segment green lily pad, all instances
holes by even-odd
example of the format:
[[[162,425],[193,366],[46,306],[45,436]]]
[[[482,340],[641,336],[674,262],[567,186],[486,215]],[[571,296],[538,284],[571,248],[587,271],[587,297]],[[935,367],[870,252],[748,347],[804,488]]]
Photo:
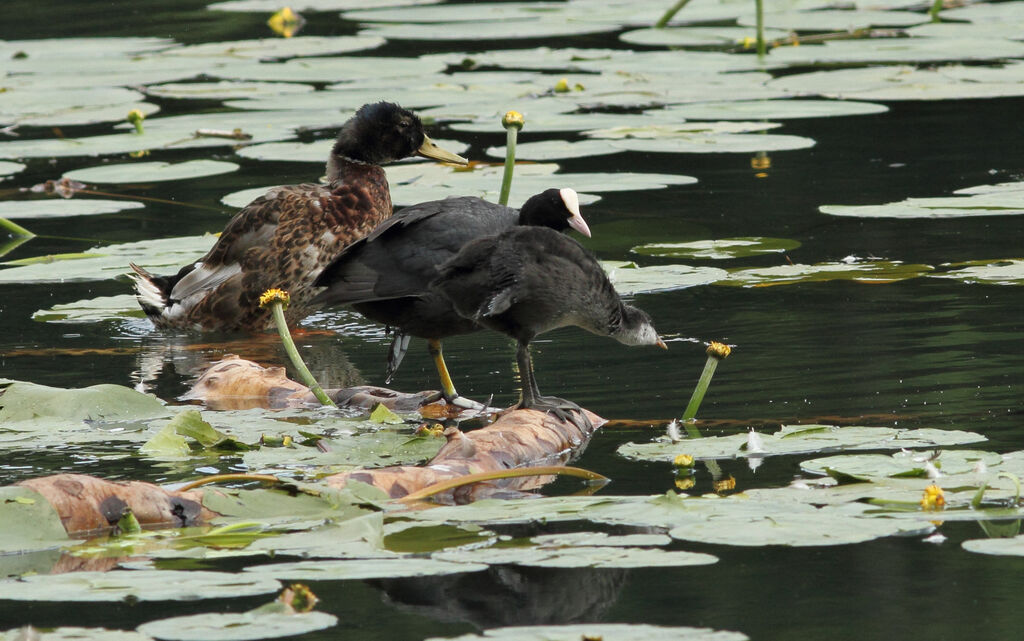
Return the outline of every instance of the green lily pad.
[[[147,94],[163,98],[217,100],[260,98],[271,96],[284,96],[293,97],[297,94],[312,92],[315,88],[308,84],[278,82],[277,83],[219,81],[217,82],[173,83],[148,86],[145,90]]]
[[[16,429],[19,422],[34,422],[42,420],[51,420],[55,422],[114,421],[138,420],[168,415],[168,409],[156,397],[117,385],[102,384],[76,389],[64,389],[24,382],[15,382],[3,388],[0,398],[0,423],[7,429]]]
[[[965,38],[986,38],[1017,40],[1024,38],[1024,19],[1017,17],[1012,17],[1003,22],[992,23],[988,22],[973,23],[955,22],[931,22],[918,25],[906,30],[907,34],[913,37],[926,37],[950,39]]]
[[[962,543],[962,547],[967,551],[984,554],[999,556],[1024,556],[1024,535],[1018,535],[1011,538],[1000,538],[967,540]]]
[[[125,118],[134,105],[144,104],[145,96],[138,91],[117,87],[103,86],[75,88],[58,88],[16,87],[0,92],[0,124],[46,124],[50,118],[56,121],[52,124],[85,124],[89,122]],[[121,114],[114,118],[105,118],[98,120],[75,118],[76,110],[91,110],[112,107]],[[155,105],[148,105],[142,109],[151,114],[159,110]]]
[[[86,571],[62,574],[25,576],[17,581],[0,581],[6,599],[22,601],[91,602],[115,602],[127,599],[142,601],[158,601],[236,598],[277,592],[282,587],[279,582],[264,575],[205,571],[114,570],[107,572]]]
[[[909,198],[903,201],[879,205],[844,206],[840,205],[824,205],[818,208],[823,213],[840,216],[879,218],[942,218],[1011,215],[1024,214],[1024,183],[1015,183],[1016,188],[1008,186],[998,190],[981,191],[977,193],[967,194],[962,193],[947,197],[923,198]]]
[[[981,3],[974,5],[944,9],[941,14],[943,19],[956,20],[965,20],[977,23],[1000,23],[1021,18],[1021,11],[1024,7],[1024,2],[1017,0],[1003,3]]]
[[[361,580],[377,578],[391,578],[444,575],[485,571],[488,565],[480,563],[456,563],[426,558],[404,557],[396,559],[387,559],[323,560],[268,564],[248,567],[244,572],[260,576],[270,576],[281,579],[305,581],[334,580]]]
[[[671,538],[662,534],[646,534],[612,535],[601,532],[569,532],[571,533],[544,535],[531,537],[530,541],[537,545],[549,547],[555,546],[566,547],[573,546],[596,547],[640,547],[663,546],[671,543]]]
[[[679,27],[649,28],[630,31],[620,34],[620,40],[626,43],[653,46],[695,47],[700,46],[726,46],[739,44],[756,38],[756,30],[748,27],[703,27],[681,26]],[[763,36],[768,40],[785,38],[789,33],[782,29],[766,29]]]
[[[139,632],[162,640],[177,641],[244,641],[285,637],[329,628],[337,625],[337,617],[323,612],[290,613],[257,609],[252,611],[239,613],[211,613],[174,617],[148,622],[136,628]]]
[[[298,36],[287,38],[271,37],[259,39],[221,42],[209,42],[168,49],[160,54],[166,56],[179,56],[200,58],[223,57],[234,60],[243,59],[268,60],[309,56],[321,56],[359,51],[376,48],[384,44],[384,39],[362,35],[354,36]]]
[[[555,568],[577,568],[582,567],[605,568],[640,568],[644,567],[661,568],[713,564],[719,559],[709,554],[634,547],[605,547],[601,546],[559,547],[536,546],[532,547],[493,547],[435,553],[432,558],[458,562],[479,562],[495,565],[513,565]]]
[[[149,622],[137,627],[138,632],[163,640],[184,641],[244,641],[285,637],[329,628],[337,625],[337,617],[323,612],[290,613],[259,609],[240,613],[211,613],[174,617]]]
[[[30,551],[60,548],[75,543],[69,539],[59,516],[50,503],[41,495],[25,487],[0,487],[0,555],[9,554],[23,554]]]
[[[1024,43],[1007,40],[998,40],[983,38],[938,39],[932,38],[892,38],[880,39],[832,40],[816,46],[780,47],[771,50],[769,57],[772,63],[783,63],[793,66],[835,64],[870,63],[899,63],[906,62],[920,64],[929,62],[998,60],[1006,58],[1018,58],[1024,56]]]
[[[874,114],[886,112],[889,108],[884,105],[865,102],[834,100],[809,100],[792,99],[786,100],[730,101],[718,101],[676,106],[666,110],[687,119],[709,120],[782,119],[814,118]]]
[[[890,101],[907,100],[936,100],[986,98],[1024,95],[1024,63],[1012,62],[999,66],[945,65],[923,68],[902,65],[896,66],[877,66],[853,69],[839,69],[784,76],[769,82],[769,86],[787,91],[795,95],[818,95],[843,99]]]
[[[930,266],[919,264],[905,264],[899,261],[876,261],[855,260],[848,262],[830,262],[811,265],[799,264],[780,265],[772,267],[730,270],[727,277],[713,284],[721,286],[748,287],[763,287],[813,282],[823,282],[835,280],[844,280],[864,283],[881,284],[901,281],[926,275],[934,269]]]
[[[25,169],[25,165],[18,163],[6,161],[0,161],[0,176],[9,176],[19,172]]]
[[[987,439],[978,433],[953,430],[923,429],[909,430],[883,427],[812,425],[790,425],[773,434],[757,434],[758,452],[750,448],[751,437],[745,433],[732,435],[685,439],[673,443],[664,438],[650,443],[626,443],[618,448],[618,453],[629,458],[643,460],[672,461],[680,454],[688,454],[697,459],[756,457],[838,451],[921,448],[931,448],[980,442]]]
[[[748,637],[738,632],[720,631],[707,628],[679,627],[665,627],[642,624],[622,624],[596,623],[587,624],[511,627],[490,629],[478,634],[471,633],[455,637],[432,637],[425,641],[577,641],[583,639],[607,639],[611,641],[746,641]]]
[[[294,11],[322,12],[381,7],[412,6],[438,3],[442,0],[301,0],[289,4]],[[215,11],[273,13],[281,8],[280,0],[229,0],[208,5],[207,9]]]
[[[0,631],[0,641],[22,641],[28,638],[36,638],[42,641],[153,641],[150,637],[135,631],[114,630],[103,628],[89,628],[66,626],[54,628],[45,628],[40,637],[26,637],[21,630],[10,630],[6,632]]]
[[[763,18],[765,27],[779,30],[803,32],[812,31],[845,31],[850,32],[871,27],[907,27],[927,22],[930,18],[926,13],[905,11],[876,11],[860,9],[854,10],[821,9],[813,11],[787,11],[783,12],[765,11]],[[756,23],[756,18],[752,15],[739,17],[738,23],[742,26],[753,27]]]
[[[97,183],[116,184],[162,182],[218,175],[235,171],[239,168],[238,164],[223,161],[205,160],[192,160],[179,163],[150,162],[108,164],[71,171],[64,175],[68,178],[87,183]]]
[[[631,295],[671,290],[713,283],[728,276],[728,272],[719,268],[705,267],[695,267],[684,265],[658,265],[641,267],[632,262],[620,261],[601,261],[602,265],[620,295]]]
[[[0,201],[0,217],[11,219],[25,219],[54,218],[106,214],[145,207],[143,203],[125,200],[111,200],[80,198],[69,199],[57,198]]]
[[[176,271],[183,265],[202,257],[209,249],[215,240],[213,235],[196,236],[161,239],[111,245],[89,249],[85,253],[37,257],[0,263],[11,268],[0,269],[0,283],[51,282],[62,282],[112,279],[127,273],[127,264],[131,261],[158,274]]]
[[[142,318],[146,316],[141,309],[135,296],[128,294],[99,297],[91,299],[86,299],[64,304],[57,304],[47,309],[37,311],[32,315],[32,319],[39,322],[80,323],[90,323],[114,319],[133,318]]]
[[[251,61],[232,65],[218,71],[217,76],[227,79],[297,82],[318,82],[333,83],[363,79],[399,78],[409,76],[425,76],[443,71],[445,66],[441,61],[426,58],[380,57],[354,56],[348,57],[297,58],[278,63],[262,63]]]
[[[859,481],[868,481],[880,477],[928,477],[929,463],[945,475],[963,474],[973,471],[981,461],[987,466],[998,465],[1002,459],[999,454],[966,450],[950,450],[941,452],[938,457],[933,459],[926,453],[909,451],[896,453],[892,455],[875,454],[839,455],[809,460],[801,463],[801,469],[814,474],[826,474],[842,482]]]
[[[790,239],[759,237],[739,237],[723,239],[695,241],[684,243],[651,243],[633,247],[630,251],[641,255],[672,258],[722,260],[748,257],[774,253],[784,253],[800,247],[801,242]]]
[[[594,140],[585,140],[572,142],[563,140],[551,140],[545,141],[516,144],[516,160],[546,161],[561,159],[599,156],[620,153],[624,151],[611,145],[608,141]],[[490,157],[504,158],[507,150],[504,146],[487,148],[485,153]]]
[[[701,123],[686,123],[681,125],[655,125],[639,127],[623,126],[585,131],[584,135],[592,138],[610,139],[613,146],[630,151],[675,153],[749,153],[761,151],[775,151],[811,148],[815,143],[812,139],[799,136],[761,133],[717,134],[700,130]],[[766,129],[777,125],[766,123]]]
[[[1007,260],[975,261],[942,265],[943,271],[939,271],[929,275],[930,277],[958,280],[965,283],[976,284],[1017,285],[1024,284],[1024,259],[1005,259]]]

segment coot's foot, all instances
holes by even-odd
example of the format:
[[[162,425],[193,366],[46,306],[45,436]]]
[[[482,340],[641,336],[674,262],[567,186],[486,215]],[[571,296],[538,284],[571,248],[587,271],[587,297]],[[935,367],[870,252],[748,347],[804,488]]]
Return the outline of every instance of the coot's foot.
[[[582,407],[571,401],[556,396],[535,396],[531,402],[524,401],[519,404],[518,409],[533,409],[547,412],[563,422],[570,422],[586,432],[593,431],[593,426]]]

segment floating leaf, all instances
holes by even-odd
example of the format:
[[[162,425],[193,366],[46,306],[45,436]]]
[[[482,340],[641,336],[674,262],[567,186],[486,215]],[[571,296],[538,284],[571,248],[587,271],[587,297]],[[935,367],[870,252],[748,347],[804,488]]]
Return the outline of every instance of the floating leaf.
[[[359,51],[376,48],[384,44],[384,39],[362,35],[356,36],[304,36],[285,38],[269,38],[220,42],[209,42],[168,49],[160,54],[166,56],[193,57],[203,59],[222,57],[233,60],[242,59],[268,60],[309,56],[318,56]]]
[[[329,628],[337,625],[337,617],[323,612],[289,613],[281,611],[255,610],[238,613],[211,613],[174,617],[147,622],[137,628],[138,632],[163,640],[184,641],[244,641],[285,637]]]
[[[435,42],[441,40],[465,40],[538,39],[559,36],[574,36],[614,31],[618,28],[613,24],[570,22],[555,20],[527,20],[505,19],[500,21],[480,22],[456,22],[421,24],[375,24],[361,33],[378,36],[391,40],[421,40]]]
[[[418,58],[353,56],[340,57],[298,58],[278,63],[247,62],[233,65],[217,72],[217,76],[228,79],[298,82],[319,82],[332,83],[371,78],[378,80],[384,78],[398,78],[408,76],[424,76],[442,71],[445,66],[442,62],[424,57]]]
[[[314,86],[306,84],[278,82],[274,83],[220,81],[216,82],[174,83],[147,86],[146,94],[163,98],[217,100],[261,98],[271,96],[287,96],[291,98],[298,94],[314,91]]]
[[[926,198],[909,198],[903,201],[879,205],[844,206],[840,205],[824,205],[818,208],[823,213],[840,216],[879,218],[939,218],[1012,215],[1024,214],[1024,183],[1015,183],[1016,188],[1006,187],[998,190],[984,191],[968,195],[961,194],[948,197]]]
[[[30,551],[59,548],[74,543],[69,539],[59,516],[48,500],[41,495],[30,489],[19,487],[1,487],[0,492],[0,555],[13,554],[23,554]]]
[[[801,463],[801,469],[811,473],[828,475],[842,482],[859,481],[868,481],[881,477],[918,477],[925,478],[929,477],[928,466],[929,462],[944,475],[962,474],[974,471],[980,461],[989,466],[995,466],[1001,462],[1001,456],[995,453],[966,450],[943,451],[933,460],[928,453],[910,451],[897,453],[890,456],[881,454],[839,455],[809,460]]]
[[[135,296],[128,294],[99,297],[91,299],[86,299],[64,304],[57,304],[47,309],[36,311],[32,316],[33,320],[41,322],[88,323],[114,319],[133,318],[142,318],[146,315],[141,309]]]
[[[12,283],[96,280],[115,278],[128,272],[127,262],[131,261],[158,274],[177,271],[181,266],[202,257],[214,243],[215,237],[211,235],[201,235],[134,242],[93,248],[84,253],[38,257],[0,264],[13,267],[0,270],[0,282]]]
[[[563,140],[551,140],[545,141],[516,144],[516,159],[523,160],[546,161],[550,160],[599,156],[620,153],[624,151],[611,145],[608,141],[594,140],[585,140],[572,142]],[[486,151],[487,156],[502,158],[506,155],[506,147],[488,147]]]
[[[722,260],[748,257],[773,253],[783,253],[800,247],[801,242],[790,239],[759,237],[739,237],[714,240],[695,241],[684,243],[651,243],[633,247],[630,251],[641,255],[671,258]]]
[[[1019,285],[1024,284],[1024,259],[1008,259],[1004,260],[984,261],[972,261],[964,263],[943,264],[944,271],[939,271],[928,275],[932,277],[958,280],[965,283],[973,283],[1003,285]]]
[[[25,169],[25,165],[18,163],[6,161],[0,161],[0,176],[9,176],[19,172]]]
[[[874,114],[886,112],[888,108],[884,105],[872,103],[836,100],[805,100],[791,99],[785,100],[717,101],[675,106],[665,111],[687,119],[710,120],[783,119],[812,118]]]
[[[67,217],[106,214],[145,207],[142,203],[128,200],[111,200],[80,198],[67,199],[61,198],[48,198],[29,200],[12,200],[0,201],[0,217],[12,219],[27,219]]]
[[[766,28],[797,32],[816,31],[832,32],[837,31],[851,32],[871,27],[904,27],[921,24],[929,20],[928,14],[919,12],[901,11],[839,10],[820,9],[813,11],[788,11],[782,12],[766,11],[763,16],[763,23]],[[739,17],[738,23],[743,26],[752,27],[757,23],[753,15]]]
[[[695,267],[684,265],[658,265],[641,267],[632,262],[618,261],[602,261],[602,265],[620,295],[633,295],[641,293],[649,293],[690,287],[712,283],[729,276],[725,270],[708,267]]]
[[[124,118],[130,109],[138,108],[148,114],[158,112],[158,107],[144,102],[145,96],[138,91],[117,87],[104,86],[75,88],[62,87],[58,88],[16,87],[0,92],[0,124],[32,124],[36,125],[57,124],[84,124]],[[109,108],[120,116],[96,119],[92,117],[82,119],[80,111],[91,114],[106,112]]]
[[[935,100],[985,98],[1024,95],[1024,63],[1013,62],[1000,66],[980,66],[946,65],[922,68],[907,66],[881,66],[853,69],[839,69],[783,76],[768,83],[770,87],[781,89],[797,95],[819,95],[837,98],[886,101],[903,100]]]
[[[205,160],[192,160],[179,163],[153,162],[107,164],[75,170],[64,174],[67,178],[87,183],[105,183],[116,184],[162,182],[218,175],[235,171],[239,168],[238,164],[223,161]]]
[[[714,564],[718,558],[708,554],[635,547],[609,547],[597,546],[563,547],[536,546],[532,547],[493,547],[435,553],[432,558],[460,562],[481,562],[493,565],[507,564],[533,567],[568,568],[590,567],[597,568],[662,568]]]
[[[984,554],[999,556],[1024,556],[1024,535],[1018,535],[1011,538],[996,538],[967,540],[962,543],[962,547],[967,551]]]
[[[878,284],[890,283],[922,276],[933,270],[931,266],[919,264],[905,264],[899,261],[858,261],[847,262],[830,262],[811,265],[799,264],[780,265],[772,267],[730,270],[727,277],[714,283],[721,286],[762,287],[812,282],[823,282],[835,280],[847,280],[856,282]]]
[[[289,4],[293,10],[298,11],[322,12],[379,7],[386,7],[409,6],[438,3],[442,0],[300,0]],[[281,0],[229,0],[211,4],[207,8],[214,11],[249,12],[267,13],[276,11],[281,8]]]
[[[699,130],[701,123],[686,123],[682,125],[654,125],[642,127],[618,127],[585,131],[584,135],[593,138],[610,139],[613,146],[632,151],[678,153],[750,153],[760,151],[773,151],[802,149],[814,146],[815,142],[809,138],[798,136],[761,133],[733,134],[729,133],[717,134]],[[765,129],[778,125],[766,122]]]
[[[62,574],[25,576],[17,581],[0,581],[0,586],[6,599],[21,601],[87,602],[115,602],[127,599],[146,601],[190,600],[243,597],[277,592],[281,587],[278,581],[260,575],[205,571],[115,570],[107,572],[86,571]]]
[[[150,439],[140,446],[139,450],[140,454],[167,459],[180,459],[191,455],[191,450],[185,438],[177,433],[173,425],[168,424],[161,429]]]
[[[1024,56],[1024,43],[1005,40],[978,38],[943,39],[923,38],[897,38],[874,39],[830,40],[819,46],[780,47],[772,49],[769,57],[771,62],[788,64],[792,66],[851,63],[892,63],[907,62],[919,64],[930,62],[997,60],[1007,58],[1018,58]]]
[[[425,641],[571,641],[606,639],[610,641],[746,641],[748,637],[738,632],[720,631],[707,628],[679,627],[664,627],[642,624],[623,624],[596,623],[586,624],[534,626],[493,628],[478,634],[471,633],[455,637],[431,637]]]
[[[756,29],[744,27],[700,27],[682,26],[680,27],[652,28],[640,29],[626,32],[620,35],[621,40],[628,43],[650,46],[670,46],[683,47],[736,45],[747,40],[752,41],[756,36]],[[790,34],[784,29],[766,29],[763,36],[768,40],[782,39]]]
[[[114,630],[103,628],[90,628],[64,626],[55,628],[45,627],[41,637],[24,637],[22,630],[11,630],[5,633],[0,631],[0,641],[20,641],[34,638],[43,641],[152,641],[151,637],[135,631]]]
[[[443,575],[484,571],[489,566],[479,563],[456,563],[426,558],[404,557],[399,559],[333,560],[323,560],[268,564],[248,567],[245,573],[291,580],[311,581],[328,580],[355,580]]]
[[[747,449],[748,433],[731,435],[686,439],[673,443],[666,439],[643,444],[627,443],[619,447],[618,453],[629,458],[672,462],[679,454],[688,454],[697,459],[707,459],[774,456],[836,451],[918,448],[930,448],[979,442],[987,439],[977,433],[952,430],[924,429],[910,430],[882,427],[813,425],[790,425],[773,434],[760,433],[761,452],[752,452]]]
[[[16,422],[46,420],[70,422],[95,421],[117,421],[134,420],[166,416],[169,410],[155,397],[129,388],[111,384],[102,384],[76,389],[64,389],[24,382],[14,382],[4,388],[0,398],[0,423],[9,429],[15,427]]]

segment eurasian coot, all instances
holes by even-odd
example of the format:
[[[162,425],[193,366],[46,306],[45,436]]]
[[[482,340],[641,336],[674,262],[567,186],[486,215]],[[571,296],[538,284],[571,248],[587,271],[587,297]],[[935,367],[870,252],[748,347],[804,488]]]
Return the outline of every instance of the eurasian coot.
[[[467,319],[506,334],[518,341],[517,360],[522,382],[522,394],[518,407],[551,411],[564,420],[572,417],[566,410],[580,411],[576,404],[556,397],[541,397],[532,368],[528,344],[538,335],[560,327],[574,325],[599,335],[609,336],[627,345],[655,345],[666,348],[645,312],[622,301],[595,257],[574,240],[544,227],[515,227],[494,237],[479,239],[467,245],[454,257],[439,268],[439,275],[431,287],[449,300],[457,312]]]
[[[426,338],[441,380],[443,397],[449,402],[469,406],[476,405],[458,396],[444,362],[441,346],[441,339],[481,329],[476,322],[456,313],[447,299],[430,289],[429,284],[438,275],[437,266],[454,256],[470,241],[495,235],[516,225],[541,226],[559,231],[572,228],[587,236],[591,234],[579,211],[578,196],[573,189],[548,189],[530,198],[519,211],[474,197],[455,197],[422,203],[404,209],[381,224],[367,236],[349,246],[323,270],[313,285],[328,288],[314,298],[314,304],[347,304],[369,319],[385,324],[396,330],[389,356],[387,379],[396,370],[407,348],[410,336]]]
[[[285,316],[292,325],[316,309],[312,304],[312,282],[322,268],[350,243],[366,234],[393,212],[386,175],[381,165],[415,154],[444,161],[464,164],[468,161],[435,145],[425,134],[419,117],[395,104],[384,102],[364,105],[341,128],[326,165],[328,184],[300,184],[273,188],[238,212],[228,223],[212,249],[203,258],[170,276],[155,276],[133,264],[138,301],[156,326],[229,331],[259,331],[271,324],[270,311],[259,307],[259,296],[271,287],[286,289],[292,299]]]

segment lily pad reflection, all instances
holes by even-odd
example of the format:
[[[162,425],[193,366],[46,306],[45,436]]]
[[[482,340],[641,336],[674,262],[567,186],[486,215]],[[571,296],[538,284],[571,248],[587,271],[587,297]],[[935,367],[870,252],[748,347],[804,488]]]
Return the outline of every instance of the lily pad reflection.
[[[695,241],[683,243],[651,243],[633,247],[630,251],[641,255],[671,258],[725,260],[774,253],[783,253],[800,247],[801,242],[790,239],[759,237],[737,237],[724,239]]]

